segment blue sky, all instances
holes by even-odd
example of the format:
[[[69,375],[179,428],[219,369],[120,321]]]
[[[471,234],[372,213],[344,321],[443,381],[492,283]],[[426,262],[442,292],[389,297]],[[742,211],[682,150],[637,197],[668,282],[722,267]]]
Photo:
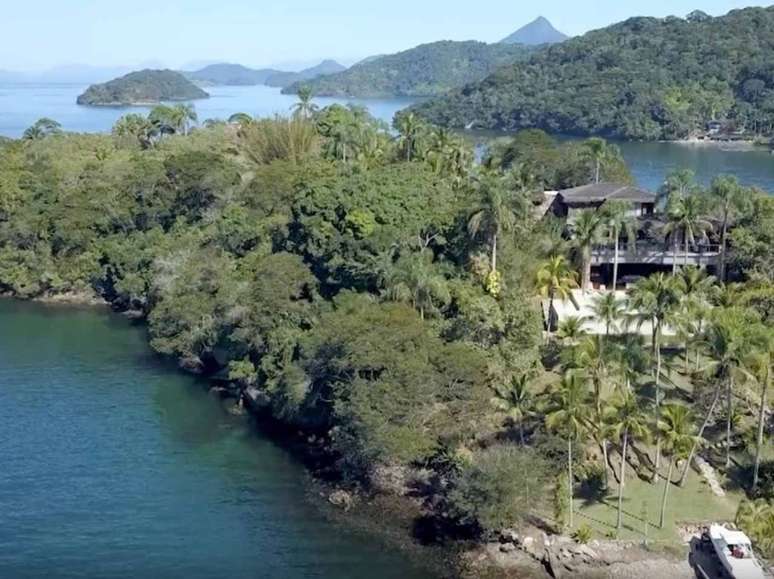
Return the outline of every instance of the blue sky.
[[[9,0],[4,3],[0,25],[0,70],[38,70],[57,65],[78,63],[99,66],[156,63],[174,67],[197,61],[232,61],[248,65],[301,64],[330,57],[350,62],[366,56],[393,52],[439,39],[497,41],[541,14],[566,33],[576,35],[636,15],[666,16],[671,14],[682,16],[697,8],[716,16],[744,6],[770,4],[748,0],[544,0],[528,2],[521,0],[399,0],[134,0],[125,3],[112,0]]]

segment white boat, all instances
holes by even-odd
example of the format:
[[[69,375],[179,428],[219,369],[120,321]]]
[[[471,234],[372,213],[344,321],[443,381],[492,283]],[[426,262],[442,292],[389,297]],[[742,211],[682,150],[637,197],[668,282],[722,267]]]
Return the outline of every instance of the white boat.
[[[720,525],[712,525],[709,530],[709,536],[715,551],[726,572],[735,579],[765,579],[763,568],[755,557],[750,540],[743,532],[729,529]]]

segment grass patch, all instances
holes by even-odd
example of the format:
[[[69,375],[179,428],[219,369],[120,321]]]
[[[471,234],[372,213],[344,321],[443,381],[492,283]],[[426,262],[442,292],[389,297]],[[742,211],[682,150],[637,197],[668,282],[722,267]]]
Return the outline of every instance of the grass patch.
[[[670,486],[664,528],[658,527],[663,489],[663,478],[655,485],[638,479],[629,469],[623,501],[623,528],[619,538],[624,540],[651,541],[673,544],[679,543],[678,524],[685,522],[691,523],[733,520],[739,503],[743,495],[737,492],[728,493],[722,498],[714,495],[702,477],[691,471],[684,487]],[[581,496],[576,498],[576,525],[588,524],[599,537],[613,536],[617,518],[617,486],[611,480],[611,486],[601,502],[587,501]]]

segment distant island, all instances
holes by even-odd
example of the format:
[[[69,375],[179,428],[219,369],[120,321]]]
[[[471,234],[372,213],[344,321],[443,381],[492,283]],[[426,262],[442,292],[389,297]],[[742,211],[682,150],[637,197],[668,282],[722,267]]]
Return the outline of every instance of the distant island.
[[[674,140],[720,138],[749,141],[774,134],[774,75],[770,64],[774,61],[774,7],[739,9],[717,18],[696,10],[685,18],[637,17],[537,51],[528,59],[508,64],[481,81],[415,107],[415,111],[429,121],[449,127],[507,130],[538,128],[549,132],[643,140]]]
[[[185,71],[181,73],[188,79],[197,83],[230,86],[254,86],[263,85],[282,88],[297,82],[308,81],[323,75],[333,74],[344,71],[346,67],[333,60],[324,60],[318,65],[299,71],[284,71],[271,68],[253,69],[239,64],[223,63],[213,64],[196,71]]]
[[[143,70],[128,74],[105,83],[92,85],[82,94],[77,99],[77,104],[93,106],[119,106],[157,104],[163,101],[184,101],[209,98],[209,94],[179,73],[171,70]]]
[[[308,86],[317,96],[347,96],[369,98],[399,96],[423,97],[442,94],[450,90],[482,79],[501,66],[527,58],[531,51],[528,47],[511,44],[490,44],[474,41],[441,41],[423,45],[395,54],[367,59],[342,72],[292,84],[282,91],[288,94],[296,94],[301,86]]]
[[[568,39],[569,37],[555,28],[547,19],[541,16],[518,30],[501,41],[506,44],[520,44],[530,46],[534,46],[559,43]]]

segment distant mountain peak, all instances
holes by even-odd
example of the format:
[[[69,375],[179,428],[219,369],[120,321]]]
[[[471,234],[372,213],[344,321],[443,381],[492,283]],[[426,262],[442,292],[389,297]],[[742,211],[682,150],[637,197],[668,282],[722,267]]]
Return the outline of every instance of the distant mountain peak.
[[[500,42],[507,44],[521,44],[531,46],[546,44],[552,44],[562,42],[569,37],[556,29],[546,17],[540,16],[535,20],[519,29]]]

